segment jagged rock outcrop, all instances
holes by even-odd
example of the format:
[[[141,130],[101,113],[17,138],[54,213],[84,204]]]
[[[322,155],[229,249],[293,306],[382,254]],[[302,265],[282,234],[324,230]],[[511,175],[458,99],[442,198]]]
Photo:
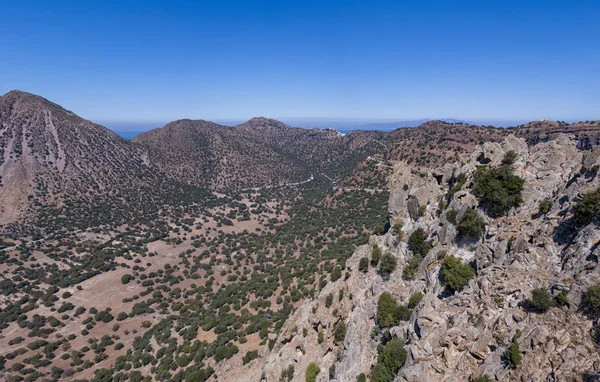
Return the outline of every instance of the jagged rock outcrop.
[[[552,381],[579,380],[600,370],[600,353],[590,333],[593,323],[577,309],[583,292],[600,281],[598,266],[600,227],[591,224],[576,231],[570,221],[573,207],[583,193],[599,187],[600,181],[590,170],[599,162],[597,150],[581,151],[575,138],[561,134],[549,141],[529,146],[524,139],[510,136],[500,143],[485,143],[462,161],[434,169],[413,168],[404,162],[396,165],[390,183],[389,219],[391,224],[403,222],[404,239],[390,231],[383,236],[372,236],[369,244],[359,248],[346,263],[351,276],[327,284],[314,300],[305,302],[286,323],[273,350],[267,357],[263,370],[266,381],[277,381],[281,370],[291,364],[295,365],[295,379],[302,380],[308,363],[317,362],[322,371],[316,380],[328,380],[328,369],[334,365],[334,380],[353,382],[360,373],[368,374],[377,359],[377,342],[369,335],[375,322],[377,298],[384,291],[388,291],[401,303],[405,303],[413,292],[425,292],[409,321],[391,329],[392,335],[406,339],[408,360],[394,379],[398,381],[465,381],[483,374],[498,380]],[[522,205],[500,218],[483,217],[487,224],[485,238],[475,242],[456,241],[456,228],[447,219],[448,210],[456,211],[458,220],[468,207],[477,207],[477,200],[468,188],[476,167],[482,163],[499,165],[506,152],[516,151],[515,173],[525,180]],[[443,257],[452,253],[477,268],[477,276],[460,292],[448,296],[439,275]],[[434,245],[419,267],[414,280],[403,280],[402,271],[412,255],[403,240],[417,227],[423,228]],[[371,266],[366,274],[358,271],[358,263],[375,245],[396,257],[398,266],[386,281]],[[526,303],[533,289],[543,287],[555,294],[563,291],[569,299],[569,305],[553,308],[543,314],[528,310]],[[503,355],[513,340],[517,343],[524,362],[513,370],[507,367]],[[450,178],[459,173],[468,175],[464,187],[448,196]],[[343,343],[335,344],[332,335],[337,320],[343,320],[348,328]],[[552,206],[547,213],[538,214],[538,206],[541,200],[549,200]],[[335,296],[332,307],[324,306],[328,294]],[[318,334],[324,332],[324,341],[319,344]],[[339,290],[344,290],[343,298],[338,302]]]

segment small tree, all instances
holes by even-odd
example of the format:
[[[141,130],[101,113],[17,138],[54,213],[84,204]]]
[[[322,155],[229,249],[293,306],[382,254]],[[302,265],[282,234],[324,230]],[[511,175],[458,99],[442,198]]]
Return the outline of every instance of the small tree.
[[[551,308],[555,306],[555,302],[551,293],[547,290],[543,288],[537,288],[532,291],[532,296],[530,302],[531,306],[538,312],[543,313],[547,311]]]
[[[409,309],[413,309],[419,304],[423,297],[423,293],[419,292],[412,294],[409,300],[408,307]]]
[[[371,372],[371,382],[390,382],[393,380],[393,376],[386,366],[379,362],[373,367],[373,368]]]
[[[511,151],[506,152],[502,160],[502,165],[513,165],[518,157],[518,154],[513,150],[509,150]]]
[[[369,265],[369,261],[368,258],[364,257],[360,259],[359,266],[359,270],[362,272],[366,273],[368,270]]]
[[[503,355],[504,355],[504,359],[507,367],[513,369],[520,365],[522,361],[522,356],[519,350],[518,345],[514,339],[510,346],[506,350]]]
[[[463,264],[460,259],[450,254],[445,260],[441,268],[441,272],[447,291],[452,292],[458,291],[468,284],[468,281],[475,276],[475,271],[469,264]]]
[[[583,295],[581,306],[582,311],[589,316],[593,318],[600,317],[600,285],[592,287]]]
[[[395,257],[390,253],[386,252],[381,259],[381,264],[380,268],[382,275],[386,276],[386,277],[390,275],[395,269],[397,265],[397,261]]]
[[[121,279],[122,284],[128,284],[133,278],[133,276],[129,274],[126,274],[122,276]]]
[[[402,240],[402,236],[403,232],[402,233],[403,224],[401,223],[396,223],[395,225],[394,223],[393,230],[394,234],[396,234],[400,240]]]
[[[499,217],[507,213],[511,208],[519,206],[523,201],[521,194],[524,184],[524,180],[513,174],[514,168],[510,165],[502,165],[498,167],[479,166],[475,172],[473,190],[478,199],[480,204],[489,216],[495,217]]]
[[[380,296],[378,301],[377,312],[377,321],[380,326],[385,327],[389,327],[396,323],[396,319],[395,317],[397,309],[397,302],[389,292],[383,292]]]
[[[331,281],[335,282],[336,281],[342,276],[341,267],[338,265],[336,265],[333,269],[331,273]]]
[[[376,235],[381,235],[385,233],[385,227],[382,225],[378,225],[374,227],[373,233]]]
[[[315,363],[311,362],[308,366],[306,370],[306,379],[305,377],[306,382],[314,382],[316,381],[316,377],[320,370],[319,366]]]
[[[551,209],[552,208],[552,204],[550,200],[546,198],[539,203],[538,208],[538,215],[544,215],[548,213]]]
[[[588,224],[595,220],[600,219],[600,187],[592,192],[583,195],[582,200],[575,206],[574,219],[575,223],[580,226],[583,226]]]
[[[394,338],[387,343],[380,357],[381,357],[380,362],[384,364],[389,371],[394,374],[403,366],[407,358],[407,353],[404,347],[404,342],[398,338]]]
[[[346,333],[346,326],[344,322],[340,321],[335,327],[334,334],[334,338],[336,343],[339,343],[343,341],[345,337]]]
[[[379,263],[381,256],[381,249],[380,251],[379,247],[375,246],[372,251],[371,263],[373,266],[377,266]]]
[[[478,239],[482,237],[485,231],[485,223],[482,217],[478,214],[476,210],[472,208],[468,208],[465,212],[457,227],[457,230],[460,237]]]
[[[427,235],[422,228],[418,228],[412,232],[408,240],[408,244],[409,248],[414,254],[418,254],[425,257],[430,248],[430,244],[426,241]]]
[[[333,301],[333,293],[332,295],[331,293],[326,296],[325,303],[326,307],[328,308],[332,305]]]

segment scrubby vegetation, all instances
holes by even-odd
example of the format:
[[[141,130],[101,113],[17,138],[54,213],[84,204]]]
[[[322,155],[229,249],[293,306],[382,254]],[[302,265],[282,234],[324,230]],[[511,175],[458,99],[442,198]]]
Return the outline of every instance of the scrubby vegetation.
[[[504,215],[513,207],[518,207],[523,201],[521,194],[524,184],[524,180],[514,174],[513,159],[507,153],[501,165],[497,167],[479,166],[474,175],[474,181],[473,190],[478,199],[481,206],[491,217],[498,217]]]
[[[594,191],[583,195],[581,200],[575,207],[574,216],[574,220],[577,225],[581,226],[589,224],[600,219],[600,187]]]
[[[588,289],[582,296],[581,310],[589,316],[593,318],[597,318],[600,317],[600,285],[598,285]]]
[[[391,253],[387,252],[382,256],[381,261],[380,270],[382,275],[385,277],[389,277],[389,276],[395,269],[397,265],[397,260]]]
[[[397,338],[393,338],[386,344],[380,347],[378,354],[378,360],[371,373],[371,382],[391,382],[398,371],[404,364],[407,358],[407,353],[404,347],[404,341]]]
[[[316,375],[320,373],[320,369],[318,365],[316,363],[312,362],[308,365],[308,366],[306,370],[306,379],[305,377],[306,382],[315,382],[316,380]]]
[[[369,265],[369,259],[365,257],[364,257],[360,259],[359,264],[359,269],[360,271],[365,273],[368,271]]]
[[[470,279],[472,279],[476,274],[474,269],[469,265],[464,263],[458,258],[450,254],[444,261],[441,268],[441,273],[447,292],[454,292],[459,291],[467,285]]]
[[[552,206],[552,202],[548,199],[546,198],[541,201],[538,206],[538,215],[544,215],[548,213],[551,210]]]
[[[505,364],[508,368],[513,369],[517,367],[521,364],[522,360],[522,355],[520,351],[517,343],[514,338],[511,344],[507,348],[503,355],[503,357]]]
[[[387,194],[356,191],[337,194],[320,184],[313,182],[300,190],[274,189],[211,200],[205,205],[182,205],[179,210],[141,216],[124,230],[107,225],[87,234],[99,239],[80,240],[76,232],[64,232],[44,241],[24,241],[10,250],[7,276],[0,285],[13,302],[0,312],[0,331],[16,326],[25,328],[21,338],[7,339],[16,347],[41,354],[42,364],[36,363],[39,375],[77,375],[106,360],[95,373],[97,380],[139,379],[141,369],[152,363],[151,377],[160,380],[205,381],[216,373],[206,363],[238,358],[240,363],[249,363],[260,357],[258,347],[275,345],[268,335],[279,331],[295,307],[326,284],[350,276],[344,263],[357,246],[364,244],[375,226],[384,223]],[[100,275],[108,277],[112,284],[121,286],[125,297],[105,306],[82,306],[72,303],[87,295],[93,301],[104,292],[101,288],[86,288],[84,282]],[[47,343],[36,342],[70,325],[82,325],[74,336]],[[346,326],[341,321],[334,329],[334,341],[343,342]],[[378,267],[384,272],[391,271],[389,259],[379,251]],[[18,363],[24,364],[29,355],[16,354],[6,362],[9,368]],[[71,367],[62,371],[52,370],[54,359],[66,360]],[[55,315],[40,315],[38,305],[53,307]],[[241,351],[241,346],[252,338],[256,338],[256,347]],[[329,303],[351,297],[336,293]],[[36,261],[37,252],[45,255],[44,263]],[[95,344],[92,352],[88,350],[89,344],[79,344],[89,340]],[[29,294],[21,298],[14,294],[15,289]],[[128,341],[131,351],[123,352]]]
[[[378,265],[381,258],[381,250],[376,246],[372,249],[371,264],[371,265],[375,267]]]
[[[421,257],[425,257],[431,247],[430,243],[426,241],[427,235],[422,228],[418,228],[412,232],[409,238],[407,243],[410,250],[416,255],[420,255]]]
[[[555,306],[555,301],[551,293],[547,289],[541,288],[537,288],[532,291],[531,299],[530,300],[530,304],[533,309],[538,312],[543,313],[547,311],[551,308]]]
[[[458,234],[462,238],[466,238],[479,239],[484,235],[485,231],[485,223],[483,219],[474,208],[468,208],[463,215],[457,227]]]
[[[405,321],[410,318],[411,310],[403,305],[399,304],[389,292],[383,292],[379,298],[377,308],[377,322],[381,327],[386,328],[397,325],[401,321]]]

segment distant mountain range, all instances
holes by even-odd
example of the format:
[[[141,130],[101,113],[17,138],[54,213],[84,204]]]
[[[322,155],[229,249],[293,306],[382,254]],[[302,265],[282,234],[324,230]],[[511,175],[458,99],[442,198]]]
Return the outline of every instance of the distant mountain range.
[[[503,127],[516,126],[528,122],[525,120],[467,120],[447,118],[445,119],[426,119],[383,121],[351,120],[321,119],[283,119],[282,121],[289,125],[306,129],[319,128],[323,129],[328,128],[332,128],[342,132],[346,132],[359,130],[368,131],[392,131],[399,128],[416,127],[424,123],[434,120],[438,120],[450,123],[464,123],[472,125],[492,125],[498,127]],[[131,139],[137,135],[149,130],[165,125],[167,122],[162,121],[150,122],[136,122],[100,121],[99,123],[127,139]],[[242,120],[215,120],[214,122],[226,126],[236,126],[245,122]]]
[[[200,189],[227,191],[300,182],[312,176],[319,176],[342,181],[344,177],[351,177],[355,183],[373,177],[373,168],[358,165],[376,153],[383,161],[404,159],[432,165],[441,164],[485,141],[498,141],[510,133],[524,137],[534,145],[564,132],[577,138],[581,146],[587,148],[600,143],[600,124],[594,121],[572,124],[561,122],[539,121],[507,129],[455,124],[456,120],[436,121],[409,121],[363,125],[362,129],[379,130],[419,126],[386,133],[378,131],[357,131],[344,135],[334,130],[297,128],[276,120],[259,117],[231,127],[203,120],[178,120],[144,133],[129,141],[102,126],[81,118],[72,112],[39,96],[20,91],[12,91],[0,97],[0,225],[20,221],[24,216],[36,218],[38,222],[53,218],[60,224],[99,224],[105,220],[117,221],[128,217],[135,205],[137,211],[144,211],[147,206],[159,206],[166,203],[179,203],[192,195],[201,195]]]

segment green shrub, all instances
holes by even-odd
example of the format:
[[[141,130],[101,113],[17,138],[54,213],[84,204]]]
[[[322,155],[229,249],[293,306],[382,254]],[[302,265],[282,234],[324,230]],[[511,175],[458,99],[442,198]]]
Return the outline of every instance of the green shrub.
[[[252,361],[253,360],[258,358],[258,350],[253,350],[247,352],[242,359],[244,365]]]
[[[462,263],[462,260],[450,254],[444,261],[441,268],[441,272],[447,291],[452,292],[459,291],[467,285],[469,280],[475,276],[475,270],[470,265]]]
[[[320,370],[319,366],[315,363],[311,362],[308,366],[306,370],[306,379],[305,377],[306,382],[314,382],[316,381],[316,377]]]
[[[575,206],[574,219],[575,223],[580,226],[586,225],[600,218],[600,187],[592,192],[583,195],[581,201]]]
[[[377,320],[379,325],[383,327],[388,327],[393,325],[396,321],[395,317],[396,313],[397,306],[397,302],[389,292],[383,292],[380,296],[378,301],[377,312]]]
[[[357,378],[357,382],[366,382],[366,375],[364,373],[360,373],[362,374],[359,374]]]
[[[415,276],[418,269],[423,259],[423,256],[415,253],[409,260],[407,264],[405,266],[403,270],[403,278],[407,280],[412,280]]]
[[[393,296],[388,292],[383,292],[379,297],[377,309],[377,323],[382,327],[390,327],[396,325],[400,321],[405,321],[409,319],[411,314],[411,310],[403,305],[397,303]]]
[[[600,316],[600,285],[596,285],[598,286],[591,287],[583,296],[581,305],[581,309],[589,316],[595,318]]]
[[[551,293],[547,290],[543,288],[537,288],[532,291],[532,296],[530,302],[531,306],[537,311],[541,313],[548,311],[551,308],[555,306],[555,302]]]
[[[473,382],[493,382],[493,379],[486,374],[484,374],[474,379]]]
[[[467,179],[467,175],[464,173],[460,173],[458,176],[454,177],[454,174],[450,180],[449,185],[450,186],[447,194],[447,198],[450,200],[453,196],[456,193],[461,190],[464,185],[465,184]]]
[[[373,368],[371,372],[371,382],[392,382],[393,380],[393,376],[389,370],[381,363],[377,363]]]
[[[555,302],[557,306],[567,306],[569,305],[569,301],[567,297],[563,291],[559,292],[554,298]]]
[[[341,267],[338,265],[336,265],[333,269],[331,273],[331,281],[335,282],[336,281],[340,278],[341,278],[342,273],[341,272]]]
[[[393,338],[381,349],[379,355],[377,363],[371,373],[371,381],[384,382],[391,382],[397,372],[404,364],[407,358],[407,353],[404,347],[404,341],[397,338]]]
[[[129,274],[124,274],[121,278],[122,285],[123,284],[128,284],[133,278],[133,276]]]
[[[422,228],[418,228],[410,234],[408,241],[408,247],[414,254],[418,254],[425,257],[430,249],[430,244],[426,241],[427,235]]]
[[[378,361],[382,363],[393,375],[403,366],[406,361],[407,357],[407,353],[404,347],[404,342],[398,338],[394,338],[387,343]]]
[[[544,215],[548,213],[551,209],[552,208],[552,204],[550,200],[549,199],[545,199],[541,201],[538,206],[538,215]]]
[[[454,209],[450,209],[446,214],[446,220],[455,226],[458,224],[457,219],[456,221],[458,212]]]
[[[387,252],[382,256],[381,261],[381,263],[380,268],[382,275],[387,276],[392,273],[395,269],[397,265],[397,260],[391,253]]]
[[[385,233],[385,227],[382,225],[378,225],[374,227],[373,233],[376,235],[381,235]]]
[[[518,154],[513,150],[509,150],[511,151],[506,152],[502,160],[502,165],[508,166],[513,165],[518,157]]]
[[[514,168],[509,165],[502,165],[498,167],[479,166],[474,175],[475,182],[473,188],[481,206],[483,207],[487,214],[493,217],[498,217],[507,213],[511,208],[519,206],[523,201],[521,194],[524,184],[524,180],[513,174]]]
[[[393,227],[393,231],[401,241],[402,237],[403,231],[402,233],[403,224],[401,223],[395,223]]]
[[[410,298],[407,306],[409,309],[413,309],[419,304],[423,297],[423,293],[419,292],[412,294]]]
[[[465,238],[469,238],[478,239],[482,237],[485,231],[485,223],[482,217],[478,214],[476,210],[472,208],[466,210],[457,227],[457,230],[460,237]]]
[[[364,257],[360,259],[359,266],[359,271],[366,273],[368,270],[369,265],[369,261],[368,258]]]
[[[511,344],[504,353],[504,359],[507,367],[513,369],[520,365],[522,361],[522,356],[519,350],[517,342],[513,340]]]
[[[331,293],[326,296],[325,304],[328,309],[332,304],[333,302],[333,293],[332,295]]]
[[[371,262],[372,266],[377,266],[379,263],[381,256],[381,250],[378,248],[380,247],[375,246],[372,251],[372,253]]]
[[[287,366],[289,367],[283,369],[281,375],[281,379],[279,380],[284,381],[290,382],[292,381],[295,370],[295,368],[293,364],[291,364]]]
[[[334,338],[336,343],[339,343],[343,341],[345,337],[346,333],[346,327],[345,322],[341,321],[335,326],[334,333]]]
[[[232,343],[227,343],[223,345],[216,348],[214,356],[215,361],[219,362],[220,361],[224,359],[228,359],[232,357],[233,355],[237,354],[239,350],[237,346]]]

